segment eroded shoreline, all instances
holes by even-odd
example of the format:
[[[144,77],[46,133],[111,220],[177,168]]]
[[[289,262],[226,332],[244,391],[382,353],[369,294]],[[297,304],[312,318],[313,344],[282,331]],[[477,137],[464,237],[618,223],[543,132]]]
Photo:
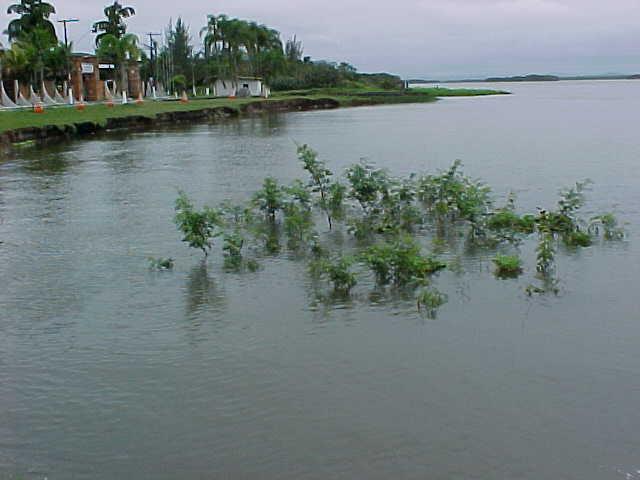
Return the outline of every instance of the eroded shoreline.
[[[221,106],[190,110],[164,112],[153,115],[135,115],[107,118],[105,122],[91,121],[74,122],[70,124],[37,126],[20,128],[6,131],[0,134],[0,144],[3,150],[10,150],[13,146],[27,142],[50,143],[89,136],[104,132],[122,130],[137,130],[153,128],[160,126],[206,122],[229,118],[235,118],[269,112],[285,112],[335,109],[343,106],[339,101],[329,98],[312,99],[304,98],[289,99],[251,102],[240,105],[236,108],[228,106]]]

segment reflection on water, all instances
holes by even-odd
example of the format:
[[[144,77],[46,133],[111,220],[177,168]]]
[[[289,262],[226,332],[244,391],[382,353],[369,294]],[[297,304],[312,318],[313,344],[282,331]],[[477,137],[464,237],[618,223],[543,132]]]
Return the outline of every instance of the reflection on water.
[[[637,471],[640,387],[636,287],[640,272],[640,172],[636,120],[640,105],[639,82],[559,82],[553,85],[513,85],[514,95],[499,98],[451,99],[427,105],[395,106],[275,115],[142,133],[121,133],[44,148],[24,149],[0,163],[0,445],[0,478],[152,479],[239,478],[420,478],[621,479]],[[418,313],[412,292],[379,288],[365,272],[349,298],[333,296],[329,285],[312,281],[302,258],[277,241],[277,232],[266,230],[255,254],[260,272],[225,272],[219,248],[206,260],[183,245],[172,221],[177,190],[186,190],[198,205],[245,201],[268,174],[286,183],[302,176],[293,142],[312,144],[335,173],[364,157],[397,175],[447,168],[457,157],[463,160],[466,172],[494,186],[499,202],[514,190],[524,211],[531,211],[578,178],[595,180],[586,212],[614,210],[628,224],[628,241],[598,243],[587,249],[559,254],[560,296],[528,297],[524,290],[535,273],[535,245],[527,241],[518,247],[528,268],[520,279],[494,279],[491,249],[473,250],[451,229],[423,242],[442,252],[449,266],[433,282],[449,299],[433,321]],[[147,257],[175,257],[174,271],[149,273]],[[351,235],[334,231],[327,241],[336,250],[350,247]]]
[[[204,260],[190,270],[186,285],[186,316],[190,321],[192,326],[196,327],[200,326],[204,313],[210,310],[218,313],[223,310],[225,305],[224,296],[217,287],[214,280],[210,276],[208,270],[207,262]]]

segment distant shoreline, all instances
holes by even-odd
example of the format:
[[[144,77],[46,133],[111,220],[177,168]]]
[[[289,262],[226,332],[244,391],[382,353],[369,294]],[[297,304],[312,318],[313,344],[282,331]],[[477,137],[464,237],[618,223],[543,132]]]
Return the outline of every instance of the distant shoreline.
[[[434,80],[412,79],[407,81],[412,85],[431,84],[462,83],[506,83],[529,82],[543,82],[566,81],[611,80],[640,80],[640,74],[624,75],[596,75],[574,76],[560,76],[550,75],[530,74],[532,75],[497,77],[490,77],[483,79],[442,80]]]

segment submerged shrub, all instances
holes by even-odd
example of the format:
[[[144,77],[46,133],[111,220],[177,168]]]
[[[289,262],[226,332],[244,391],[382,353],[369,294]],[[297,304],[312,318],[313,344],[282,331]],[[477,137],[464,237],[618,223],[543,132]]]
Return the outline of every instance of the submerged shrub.
[[[424,281],[428,275],[432,274],[446,267],[444,263],[432,257],[426,257],[421,254],[420,246],[410,237],[405,236],[394,241],[375,245],[368,248],[361,255],[361,260],[372,270],[379,284],[387,284],[392,281],[397,286],[405,285],[409,283]]]
[[[297,248],[302,244],[307,242],[312,238],[314,224],[312,216],[311,203],[311,193],[303,183],[298,180],[290,186],[283,189],[286,197],[282,203],[282,209],[284,213],[284,230],[288,237],[290,247]]]
[[[303,167],[311,176],[310,186],[314,192],[319,193],[320,197],[319,206],[325,212],[330,230],[332,228],[332,211],[340,208],[342,199],[340,195],[336,196],[340,191],[332,193],[332,185],[331,180],[332,172],[326,168],[325,163],[317,159],[317,152],[306,145],[298,146],[297,152],[298,158],[303,162]],[[340,205],[333,205],[340,200]]]
[[[624,229],[618,225],[618,221],[614,214],[610,213],[606,213],[601,215],[593,217],[590,222],[589,231],[593,232],[594,234],[599,235],[602,228],[604,238],[607,240],[618,240],[624,238],[625,234]]]
[[[553,272],[555,265],[555,256],[554,237],[548,232],[542,232],[539,236],[539,240],[536,249],[537,261],[536,268],[539,273],[546,276]]]
[[[242,251],[245,241],[243,237],[237,232],[230,234],[225,234],[223,246],[225,268],[233,269],[238,269],[242,264]]]
[[[223,215],[225,220],[225,223],[230,224],[230,223],[234,224],[238,227],[247,227],[252,225],[255,221],[255,214],[253,209],[249,205],[235,204],[229,201],[226,201],[221,204],[220,211]]]
[[[189,244],[190,247],[201,249],[206,257],[212,246],[212,239],[222,234],[221,227],[223,223],[221,213],[206,206],[200,211],[196,210],[192,203],[184,192],[180,192],[175,204],[175,209],[177,213],[175,217],[175,222],[179,230],[184,234],[183,241]]]
[[[562,215],[572,218],[575,214],[584,204],[586,200],[585,192],[592,182],[589,179],[581,182],[576,182],[575,186],[564,190],[560,192],[561,198],[558,203],[558,212]]]
[[[284,209],[284,230],[289,240],[289,246],[296,248],[305,243],[312,237],[314,224],[310,210],[300,206],[299,204],[288,204]]]
[[[353,258],[341,256],[332,261],[328,258],[333,245],[326,241],[322,244],[315,229],[320,214],[326,217],[331,230],[337,218],[345,222],[356,239],[357,259],[372,271],[379,285],[392,284],[397,287],[427,285],[429,276],[447,266],[432,256],[424,255],[412,232],[419,228],[433,228],[434,242],[440,249],[455,254],[460,245],[467,249],[493,248],[504,242],[518,244],[528,235],[537,233],[536,268],[541,287],[529,285],[526,293],[557,292],[558,280],[554,277],[556,252],[560,241],[571,247],[584,247],[590,245],[594,237],[601,234],[606,239],[624,238],[624,232],[614,215],[607,213],[593,217],[587,223],[578,213],[585,202],[585,192],[589,182],[577,182],[574,187],[561,191],[558,203],[552,210],[540,210],[537,215],[520,215],[516,212],[514,195],[510,195],[505,206],[494,211],[489,188],[483,183],[465,176],[458,160],[447,170],[435,175],[394,178],[384,170],[362,162],[347,168],[345,185],[335,180],[315,151],[304,145],[298,148],[298,157],[311,178],[308,182],[296,181],[284,188],[271,176],[265,179],[261,189],[244,205],[225,202],[218,211],[207,207],[198,211],[182,191],[176,202],[176,224],[184,236],[183,241],[207,254],[215,237],[227,231],[222,248],[226,268],[255,270],[259,266],[253,261],[244,262],[242,252],[245,246],[263,242],[268,253],[277,254],[284,234],[290,248],[304,248],[312,260],[309,268],[314,276],[328,280],[337,292],[348,293],[356,283],[356,275],[352,272]],[[516,255],[497,255],[493,260],[497,277],[514,277],[523,272],[522,260]],[[418,307],[433,312],[447,298],[434,289],[425,289],[417,296]],[[170,268],[158,258],[153,268]],[[338,235],[331,235],[330,240],[338,240]]]
[[[275,221],[277,212],[282,208],[283,196],[283,192],[275,179],[271,177],[268,177],[264,180],[262,189],[257,192],[254,196],[254,203],[260,210],[264,212],[268,220]]]
[[[434,319],[438,308],[447,303],[448,299],[446,294],[439,292],[436,288],[423,288],[417,295],[416,300],[418,311],[426,311],[427,315]]]
[[[495,274],[500,278],[507,278],[516,277],[522,273],[522,261],[517,255],[503,255],[499,254],[492,260],[496,266]]]
[[[174,260],[171,258],[165,258],[159,257],[161,258],[148,257],[149,267],[154,270],[169,270],[173,269],[174,265]]]
[[[394,232],[396,233],[413,231],[414,225],[422,222],[422,213],[415,204],[417,195],[413,174],[407,179],[398,180],[394,179],[390,179],[388,183],[388,187],[381,201],[381,211],[380,220],[377,230],[382,233],[387,232]]]
[[[380,208],[380,199],[388,194],[389,179],[385,170],[375,168],[364,162],[352,166],[347,169],[346,175],[350,185],[349,193],[349,197],[355,200],[359,203],[365,214],[373,214],[375,210]]]
[[[347,187],[337,181],[330,184],[328,192],[328,198],[326,204],[332,218],[342,219],[344,214],[344,202],[346,195]]]
[[[574,247],[589,247],[592,243],[592,237],[586,232],[577,230],[566,233],[562,238],[564,242],[567,246]]]
[[[508,230],[528,234],[533,233],[535,229],[535,216],[530,215],[519,216],[511,210],[503,209],[495,212],[487,219],[487,227],[492,230]]]
[[[491,189],[483,183],[464,176],[461,171],[462,162],[457,159],[447,171],[439,175],[430,175],[422,177],[418,183],[418,196],[428,210],[442,219],[447,216],[453,220],[462,219],[474,222],[482,215],[486,214],[491,203],[490,195]]]
[[[348,294],[353,287],[357,284],[357,279],[355,274],[350,269],[354,261],[349,257],[341,257],[333,262],[325,261],[324,266],[324,270],[329,280],[333,285],[334,291],[339,293]]]
[[[249,259],[246,263],[246,264],[248,271],[253,272],[255,272],[259,270],[260,266],[258,262],[254,259]]]
[[[252,229],[252,232],[256,240],[263,244],[267,253],[274,255],[279,253],[281,249],[281,244],[280,240],[281,234],[281,230],[279,225],[270,221],[266,221],[255,225]]]

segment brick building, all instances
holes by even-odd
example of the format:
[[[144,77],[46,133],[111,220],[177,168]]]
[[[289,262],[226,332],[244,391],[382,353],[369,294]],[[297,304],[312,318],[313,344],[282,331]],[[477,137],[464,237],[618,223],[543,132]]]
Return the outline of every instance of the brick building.
[[[85,101],[100,101],[104,99],[105,95],[105,91],[104,84],[105,80],[110,80],[110,73],[116,73],[111,69],[107,68],[101,75],[101,68],[96,55],[79,53],[75,53],[72,58],[71,81],[71,87],[73,90],[75,99],[79,100],[81,92]],[[139,66],[137,62],[132,62],[127,66],[128,88],[128,96],[131,98],[136,98],[142,90]]]

